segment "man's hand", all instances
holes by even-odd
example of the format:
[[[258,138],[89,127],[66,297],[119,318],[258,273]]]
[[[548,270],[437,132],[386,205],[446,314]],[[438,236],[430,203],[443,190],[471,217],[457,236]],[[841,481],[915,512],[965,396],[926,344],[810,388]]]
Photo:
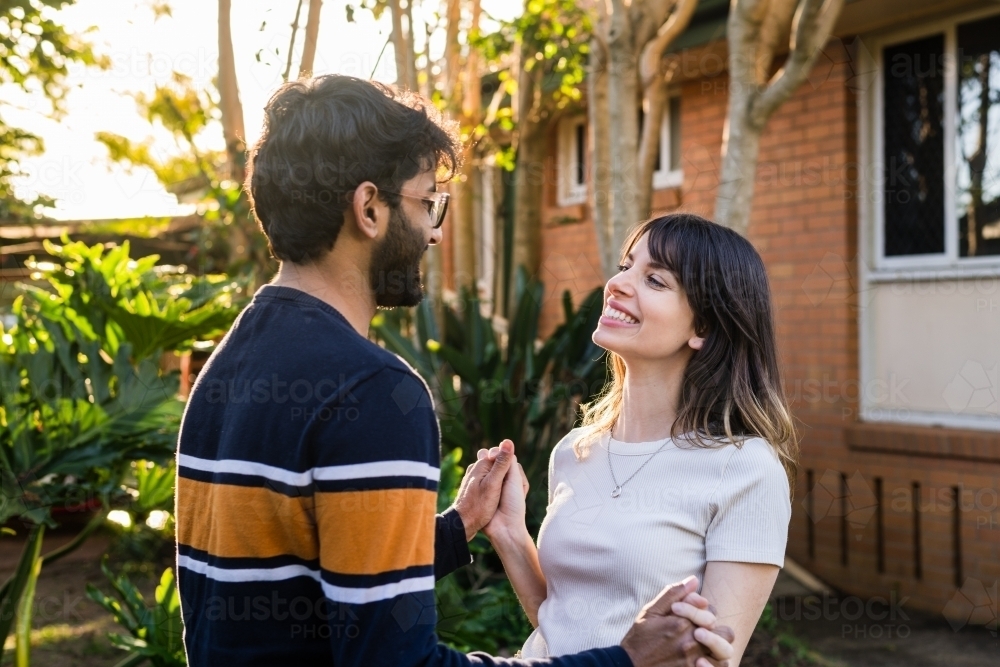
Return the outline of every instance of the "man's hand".
[[[469,466],[458,490],[454,505],[464,524],[467,541],[471,540],[493,517],[499,503],[503,481],[514,459],[514,445],[509,439],[500,443],[495,459],[485,455]]]
[[[699,599],[690,595],[695,592],[698,584],[697,577],[692,577],[667,587],[652,601],[645,606],[636,618],[635,622],[621,643],[636,667],[727,667],[729,658],[734,654],[731,644],[734,638],[732,630],[724,626],[716,626],[714,615],[701,604],[691,602]],[[699,625],[693,624],[691,620],[672,613],[673,604],[685,602],[691,607],[691,616]]]

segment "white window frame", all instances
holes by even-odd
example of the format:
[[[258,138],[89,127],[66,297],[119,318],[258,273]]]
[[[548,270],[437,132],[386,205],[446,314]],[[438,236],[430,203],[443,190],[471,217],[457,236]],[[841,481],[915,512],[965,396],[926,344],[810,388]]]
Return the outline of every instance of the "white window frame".
[[[586,115],[575,115],[564,118],[559,121],[557,139],[558,144],[557,181],[557,205],[562,206],[569,206],[585,203],[587,199],[587,167],[586,163],[588,152],[586,143],[583,148],[584,170],[585,178],[582,184],[576,182],[577,162],[576,130],[582,124],[584,128],[584,141],[587,141]]]
[[[879,35],[866,39],[866,49],[859,49],[859,60],[863,60],[861,71],[873,72],[869,86],[863,88],[859,99],[859,140],[863,164],[873,165],[869,173],[861,172],[859,218],[864,224],[861,231],[868,247],[872,281],[961,277],[985,277],[1000,276],[1000,255],[977,257],[960,257],[956,203],[957,178],[956,145],[957,138],[956,119],[958,75],[955,55],[957,47],[957,25],[998,14],[998,9],[991,8],[938,19],[922,25]],[[885,223],[883,200],[884,146],[883,113],[884,109],[883,88],[884,83],[883,48],[938,34],[944,34],[944,89],[945,95],[944,122],[944,223],[945,245],[943,253],[896,256],[884,255]]]
[[[670,103],[672,99],[680,98],[680,93],[675,91],[668,94],[667,101],[664,107],[663,119],[661,123],[660,146],[661,168],[653,172],[652,186],[654,190],[658,190],[681,187],[683,183],[683,169],[679,164],[675,169],[670,169],[671,145],[670,131],[671,127]]]
[[[864,304],[874,284],[1000,277],[1000,256],[958,258],[958,221],[955,209],[956,175],[955,161],[956,129],[957,66],[953,55],[957,46],[956,25],[1000,14],[996,8],[987,8],[941,18],[912,27],[864,36],[857,51],[857,71],[858,154],[861,165],[872,165],[872,171],[858,170],[858,223],[859,361],[859,377],[862,387],[869,387],[874,377],[873,347],[875,334],[871,309]],[[884,209],[882,203],[884,138],[883,125],[883,83],[882,52],[885,47],[941,33],[945,36],[945,113],[944,127],[945,193],[945,253],[886,258],[884,254]],[[859,402],[860,418],[863,422],[905,424],[996,431],[996,421],[986,417],[913,411],[886,416],[885,411],[868,405],[863,394]]]

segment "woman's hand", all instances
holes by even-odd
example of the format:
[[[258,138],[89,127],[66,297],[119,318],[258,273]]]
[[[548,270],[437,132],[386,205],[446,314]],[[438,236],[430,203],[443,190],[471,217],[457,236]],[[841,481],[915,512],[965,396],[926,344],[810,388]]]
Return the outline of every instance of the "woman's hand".
[[[501,559],[508,577],[527,616],[533,627],[538,627],[538,611],[547,594],[546,582],[541,569],[535,544],[525,525],[525,500],[529,487],[524,471],[515,458],[503,479],[499,504],[492,518],[483,529]],[[479,459],[490,459],[499,453],[499,449],[495,447],[488,451],[484,449],[476,453]]]
[[[525,500],[529,487],[525,474],[515,455],[513,462],[504,478],[498,507],[493,517],[482,530],[496,547],[498,541],[509,540],[519,538],[526,534],[525,517],[526,507]],[[493,449],[489,450],[482,449],[477,452],[477,459],[489,458],[494,455]]]
[[[706,647],[713,658],[717,660],[731,660],[735,652],[733,645],[722,636],[715,631],[717,627],[717,617],[708,600],[696,592],[691,592],[682,601],[673,603],[670,608],[674,615],[685,618],[695,625],[694,638]],[[697,667],[711,667],[711,663],[700,657],[697,663]],[[729,636],[733,636],[730,631]]]

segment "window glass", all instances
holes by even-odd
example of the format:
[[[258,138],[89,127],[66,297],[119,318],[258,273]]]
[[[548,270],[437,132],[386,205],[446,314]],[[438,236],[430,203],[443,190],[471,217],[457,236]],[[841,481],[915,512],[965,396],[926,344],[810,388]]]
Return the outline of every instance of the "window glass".
[[[956,199],[959,239],[959,256],[966,257],[1000,254],[1000,16],[957,26],[958,64],[958,78],[956,151],[957,167]]]
[[[891,256],[943,253],[945,249],[944,224],[944,151],[943,128],[944,106],[944,36],[939,34],[905,43],[886,47],[883,52],[884,72],[884,172],[883,177],[884,255]]]
[[[670,158],[670,170],[676,170],[681,169],[681,147],[680,124],[680,104],[681,100],[680,96],[670,97],[669,104],[669,136]]]
[[[578,185],[584,185],[586,181],[585,165],[586,135],[586,127],[585,123],[578,123],[575,128],[575,152],[574,156],[575,160],[575,183]]]

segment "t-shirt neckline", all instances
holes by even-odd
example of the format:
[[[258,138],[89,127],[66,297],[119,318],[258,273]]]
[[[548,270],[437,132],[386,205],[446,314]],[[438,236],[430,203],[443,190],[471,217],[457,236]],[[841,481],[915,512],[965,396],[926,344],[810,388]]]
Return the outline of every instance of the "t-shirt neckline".
[[[667,443],[673,439],[668,437],[653,441],[635,443],[620,441],[611,437],[610,432],[606,432],[600,441],[601,447],[608,451],[610,445],[610,453],[616,456],[620,455],[627,456],[647,455],[656,452],[662,448],[667,449],[671,447],[673,443]]]

